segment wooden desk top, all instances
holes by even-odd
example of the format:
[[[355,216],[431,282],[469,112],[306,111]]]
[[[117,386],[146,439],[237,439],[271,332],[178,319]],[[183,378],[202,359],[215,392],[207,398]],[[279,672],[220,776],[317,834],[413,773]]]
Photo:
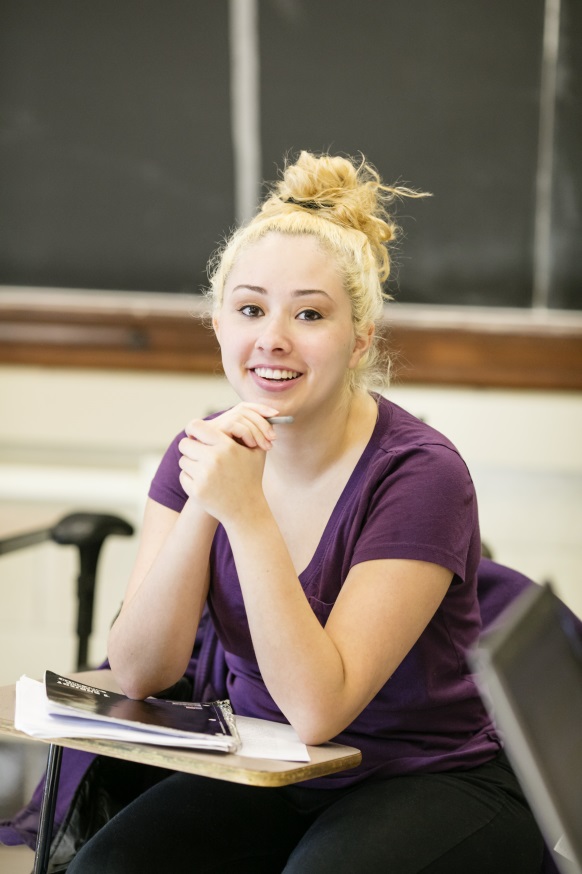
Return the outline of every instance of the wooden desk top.
[[[89,738],[37,739],[15,729],[14,724],[15,698],[15,685],[0,687],[0,734],[89,752],[222,780],[256,786],[275,787],[299,782],[355,767],[361,762],[361,752],[354,748],[333,743],[307,747],[311,762],[294,763],[280,760],[243,757],[238,755],[149,745]],[[101,670],[70,675],[90,684],[114,691],[118,690],[109,672]]]

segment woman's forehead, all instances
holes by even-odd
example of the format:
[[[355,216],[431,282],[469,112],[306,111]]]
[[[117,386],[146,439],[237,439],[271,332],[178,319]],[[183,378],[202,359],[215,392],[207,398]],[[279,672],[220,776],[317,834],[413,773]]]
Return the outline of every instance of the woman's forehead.
[[[324,283],[341,284],[340,272],[333,256],[324,248],[316,237],[310,234],[293,235],[276,232],[270,232],[263,237],[244,246],[233,264],[226,284],[231,287],[241,280],[257,285],[257,277],[268,279],[288,280],[297,283],[310,282],[316,275]]]

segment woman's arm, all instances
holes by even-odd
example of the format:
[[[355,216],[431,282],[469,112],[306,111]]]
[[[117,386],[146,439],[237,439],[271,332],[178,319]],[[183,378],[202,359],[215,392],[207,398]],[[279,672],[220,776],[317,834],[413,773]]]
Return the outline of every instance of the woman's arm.
[[[121,611],[110,632],[108,654],[112,670],[122,690],[130,697],[143,698],[170,686],[182,676],[191,657],[196,633],[207,596],[209,583],[209,555],[218,522],[196,501],[188,498],[180,514],[150,499],[146,506],[138,554]],[[257,449],[262,460],[276,434],[264,417],[276,414],[276,409],[264,405],[240,404],[212,420],[211,429],[214,434],[228,435],[229,442]],[[195,440],[187,438],[182,441],[183,456],[180,466],[187,462],[195,447]],[[177,469],[176,474],[187,497],[191,480]],[[201,425],[200,420],[194,420],[185,429],[188,434]]]
[[[226,525],[236,563],[257,660],[264,680],[271,695],[304,742],[314,744],[328,741],[353,721],[387,681],[414,644],[435,613],[451,582],[452,572],[435,564],[419,561],[390,559],[364,562],[354,566],[349,573],[324,629],[319,623],[302,590],[284,543],[268,511],[261,515],[253,510],[251,526],[239,519]]]
[[[182,676],[191,657],[196,632],[207,594],[209,577],[208,564],[210,550],[217,523],[193,502],[188,501],[180,514],[149,499],[146,506],[139,549],[122,608],[109,634],[108,655],[112,670],[123,692],[132,698],[144,698],[170,686]]]

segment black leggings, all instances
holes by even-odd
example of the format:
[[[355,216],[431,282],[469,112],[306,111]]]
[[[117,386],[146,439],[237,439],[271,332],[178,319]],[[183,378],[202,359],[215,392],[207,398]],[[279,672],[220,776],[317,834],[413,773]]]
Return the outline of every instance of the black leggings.
[[[120,812],[82,849],[68,869],[68,874],[139,874],[166,872],[261,874],[417,874],[497,874],[505,870],[517,874],[539,874],[544,849],[541,836],[504,753],[494,760],[470,771],[412,775],[364,782],[347,789],[323,790],[300,785],[272,789],[252,787],[178,773],[163,779]]]

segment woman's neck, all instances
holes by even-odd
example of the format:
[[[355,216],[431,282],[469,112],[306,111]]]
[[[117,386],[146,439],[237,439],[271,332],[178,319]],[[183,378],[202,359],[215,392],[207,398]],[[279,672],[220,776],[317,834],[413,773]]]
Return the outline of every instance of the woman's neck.
[[[319,476],[323,476],[339,463],[353,455],[357,460],[371,437],[377,418],[377,401],[368,392],[360,391],[352,395],[347,403],[343,402],[331,410],[326,409],[306,422],[297,419],[293,425],[279,427],[274,447],[267,455],[266,474],[271,473],[281,479],[290,478],[296,484],[300,481],[310,481]]]

